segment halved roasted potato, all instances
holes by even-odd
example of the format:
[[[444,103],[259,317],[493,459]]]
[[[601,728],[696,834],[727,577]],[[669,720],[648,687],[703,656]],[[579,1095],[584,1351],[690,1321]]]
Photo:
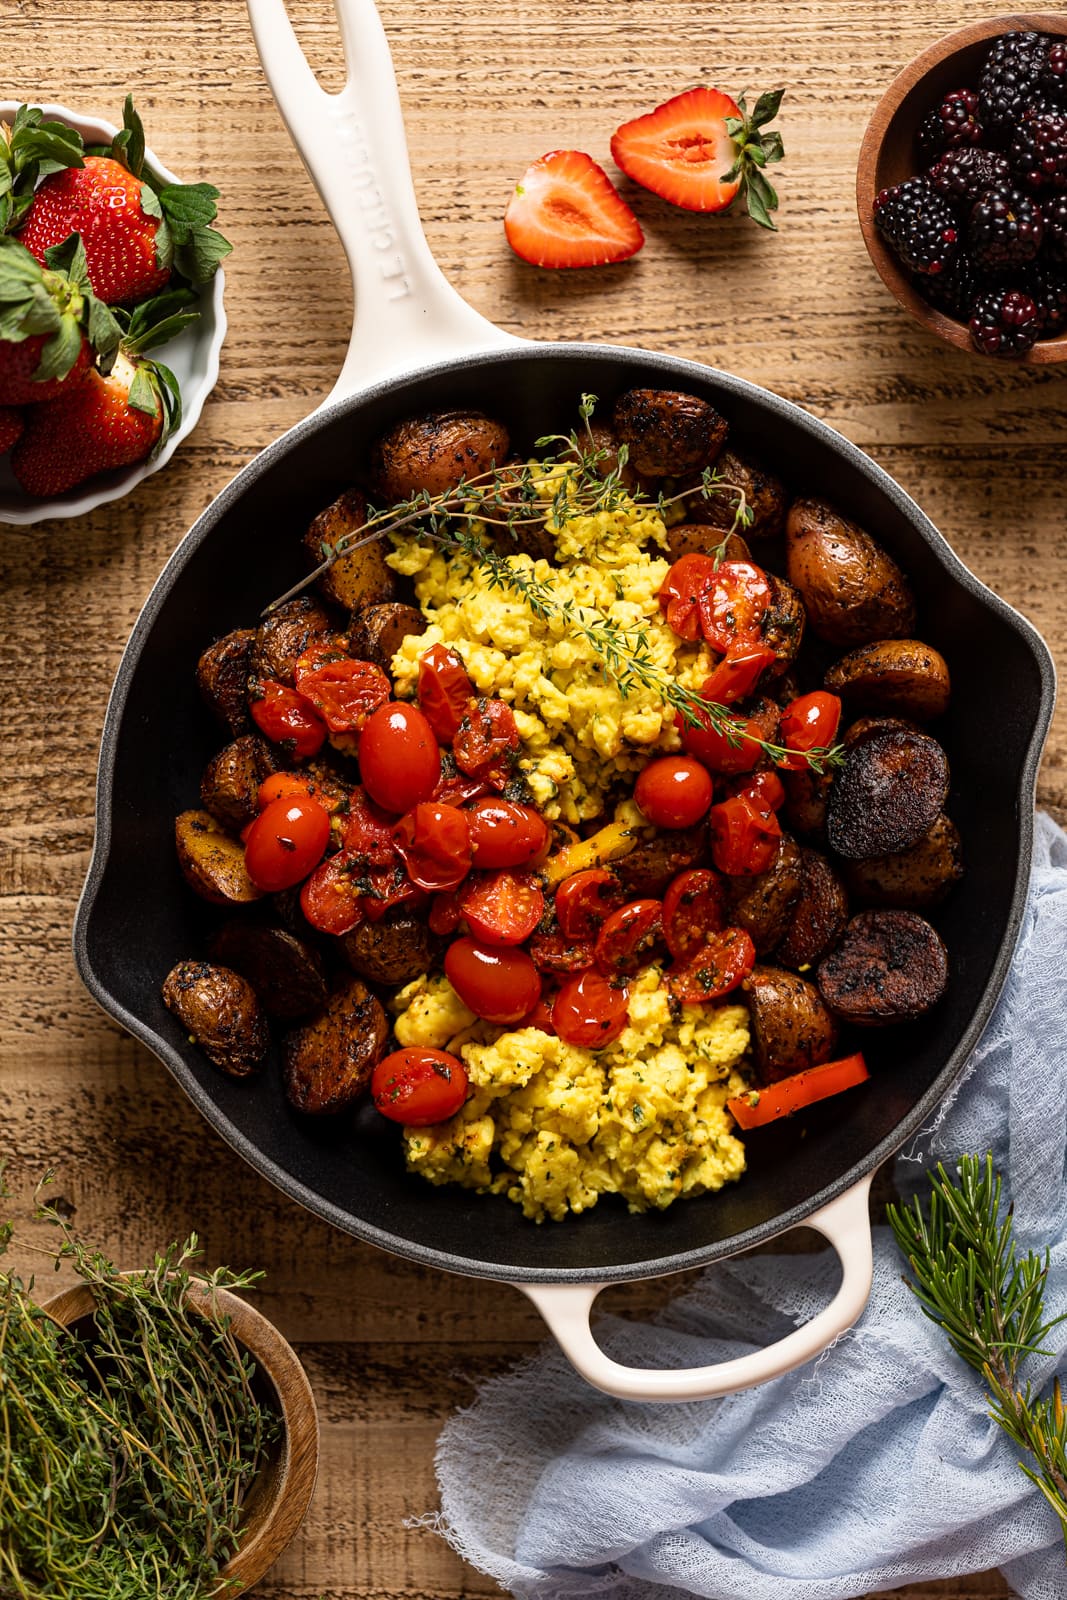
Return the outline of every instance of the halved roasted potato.
[[[341,938],[341,944],[345,957],[352,969],[369,982],[387,987],[395,987],[409,982],[427,972],[441,952],[444,942],[430,931],[424,916],[406,914],[402,908],[396,908],[376,923],[365,922]]]
[[[764,1085],[830,1059],[836,1042],[837,1025],[815,986],[796,974],[777,967],[757,965],[743,982],[739,996],[747,1002],[750,1015],[753,1061],[758,1082]]]
[[[317,580],[319,590],[327,599],[348,610],[355,610],[391,600],[396,590],[396,576],[384,561],[389,548],[383,540],[376,540],[348,553],[341,553]],[[349,489],[314,518],[304,537],[304,544],[314,568],[333,553],[343,539],[357,542],[366,520],[366,501],[359,489]]]
[[[963,874],[962,846],[958,830],[946,814],[941,811],[926,834],[905,851],[845,863],[845,876],[851,893],[862,906],[920,909],[939,903]]]
[[[406,604],[393,602],[370,605],[355,614],[352,621],[349,647],[352,658],[369,661],[389,673],[393,658],[405,638],[412,635],[420,635],[426,630],[426,620],[417,608]]]
[[[627,446],[629,461],[639,474],[654,477],[671,475],[680,477],[703,469],[714,462],[725,444],[728,428],[726,420],[707,402],[693,395],[663,389],[632,389],[620,396],[614,407],[613,428],[618,440]]]
[[[351,978],[332,994],[320,1016],[290,1033],[286,1039],[283,1077],[286,1095],[296,1110],[313,1115],[333,1114],[354,1105],[368,1085],[375,1066],[384,1054],[389,1036],[389,1023],[383,1008],[359,978]]]
[[[727,447],[722,450],[715,463],[716,480],[707,496],[701,489],[695,489],[685,502],[687,518],[721,530],[728,530],[734,526],[742,497],[735,491],[741,490],[751,518],[738,530],[748,538],[774,537],[782,532],[789,498],[783,484],[754,459],[742,455]]]
[[[800,893],[802,880],[800,848],[788,834],[781,834],[775,859],[768,870],[758,875],[729,877],[725,880],[729,923],[746,929],[752,938],[758,956],[772,952],[788,930],[794,905]]]
[[[452,410],[407,418],[378,439],[372,450],[370,467],[374,491],[384,505],[404,501],[423,491],[433,496],[445,494],[463,480],[484,479],[491,469],[507,462],[510,444],[507,429],[498,421],[476,411]]]
[[[313,642],[336,637],[338,631],[335,623],[320,603],[310,596],[303,595],[285,602],[264,618],[257,631],[251,658],[250,675],[254,680],[279,682],[292,687],[297,662]]]
[[[941,997],[948,981],[947,949],[930,923],[913,911],[893,909],[865,911],[852,918],[840,943],[818,966],[818,987],[828,1007],[841,1019],[858,1026],[880,1026],[917,1019],[931,1009]]]
[[[260,783],[276,769],[268,743],[255,735],[246,733],[224,747],[208,764],[202,776],[200,793],[202,805],[225,827],[237,833],[258,814],[257,795]]]
[[[327,988],[322,962],[308,943],[280,927],[254,921],[233,920],[219,930],[211,941],[210,952],[213,959],[237,972],[249,982],[269,1016],[292,1020],[319,1010],[326,1004]]]
[[[196,677],[201,695],[220,722],[235,736],[245,733],[252,726],[247,699],[247,681],[250,671],[256,635],[254,630],[245,628],[232,631],[210,645],[199,658]]]
[[[791,908],[787,931],[774,950],[774,961],[796,972],[812,967],[832,949],[843,932],[849,918],[849,903],[845,886],[825,856],[811,848],[801,847],[800,891]]]
[[[949,787],[949,766],[943,748],[929,735],[904,731],[889,731],[870,734],[847,750],[843,767],[835,774],[827,811],[827,838],[833,852],[851,861],[906,851],[925,835],[944,806]]]
[[[813,498],[800,498],[793,503],[787,517],[787,577],[800,592],[812,631],[828,643],[849,646],[876,640],[908,637],[914,631],[915,605],[910,585],[898,565],[874,538],[827,503]]]
[[[263,894],[253,883],[246,870],[243,846],[206,810],[190,809],[179,814],[175,822],[175,834],[178,862],[189,886],[204,899],[216,904],[237,904],[250,903],[261,898]]]
[[[950,675],[944,657],[931,646],[914,639],[891,639],[875,641],[858,647],[829,668],[825,676],[825,689],[840,696],[847,706],[927,723],[944,714],[950,700]]]

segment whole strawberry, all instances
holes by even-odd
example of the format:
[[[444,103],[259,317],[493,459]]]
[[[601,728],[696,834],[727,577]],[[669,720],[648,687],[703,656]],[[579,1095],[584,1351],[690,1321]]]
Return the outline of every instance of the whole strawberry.
[[[95,298],[89,286],[84,252],[77,237],[50,252],[43,268],[20,243],[8,236],[0,236],[0,406],[47,403],[77,387],[85,379],[97,352],[108,357],[119,345],[120,329],[111,313]]]
[[[22,412],[18,408],[5,406],[0,408],[0,454],[6,454],[18,440],[24,430],[24,420]]]

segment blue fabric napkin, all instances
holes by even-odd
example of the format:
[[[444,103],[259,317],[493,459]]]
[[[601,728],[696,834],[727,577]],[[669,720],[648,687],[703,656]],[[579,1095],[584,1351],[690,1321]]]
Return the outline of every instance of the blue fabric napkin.
[[[1017,1465],[1019,1452],[989,1417],[980,1379],[954,1353],[902,1283],[902,1260],[887,1228],[877,1229],[872,1300],[857,1326],[815,1363],[752,1391],[719,1400],[668,1406],[618,1402],[589,1389],[553,1346],[518,1370],[486,1385],[471,1408],[453,1417],[440,1437],[437,1462],[443,1512],[436,1524],[462,1555],[522,1600],[593,1596],[621,1600],[677,1600],[679,1593],[719,1600],[842,1600],[924,1579],[962,1575],[998,1565],[1024,1600],[1063,1600],[1067,1593],[1064,1541],[1055,1515]],[[897,1184],[914,1192],[930,1163],[991,1148],[1015,1207],[1017,1236],[1026,1247],[1050,1247],[1049,1314],[1067,1312],[1067,1017],[1067,834],[1039,814],[1031,889],[1022,937],[1006,990],[953,1102],[897,1161]],[[839,1274],[835,1256],[756,1256],[711,1268],[651,1326],[604,1318],[597,1335],[614,1357],[638,1365],[692,1365],[729,1359],[779,1336],[829,1301]],[[1067,1356],[1034,1364],[1033,1377],[1043,1386]],[[1066,1324],[1048,1342],[1067,1348]]]

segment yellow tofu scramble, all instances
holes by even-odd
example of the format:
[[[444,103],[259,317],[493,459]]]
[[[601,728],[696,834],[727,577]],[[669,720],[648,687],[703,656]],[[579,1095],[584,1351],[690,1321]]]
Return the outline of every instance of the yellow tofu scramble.
[[[537,1222],[587,1210],[605,1193],[620,1193],[634,1212],[666,1207],[678,1198],[717,1190],[742,1174],[746,1159],[724,1101],[748,1088],[743,1059],[749,1040],[747,1008],[738,1004],[674,1006],[653,965],[636,977],[629,990],[629,1024],[613,1044],[599,1052],[575,1046],[532,1027],[514,1031],[479,1022],[442,975],[420,977],[400,991],[394,1002],[397,1042],[446,1049],[463,1059],[472,1092],[459,1114],[443,1124],[403,1129],[408,1169],[436,1184],[455,1183],[483,1193],[502,1194],[522,1207],[525,1216]]]
[[[609,789],[627,775],[635,776],[652,754],[680,748],[673,713],[652,690],[633,684],[626,695],[602,671],[599,652],[561,617],[541,620],[519,593],[493,586],[490,573],[467,555],[434,550],[414,535],[394,535],[390,566],[413,580],[419,605],[429,624],[424,634],[407,636],[391,664],[397,697],[415,696],[419,658],[433,643],[444,642],[459,654],[478,692],[510,703],[522,743],[521,766],[540,811],[549,819],[573,823],[601,815]],[[643,629],[651,661],[688,687],[698,689],[712,667],[705,647],[685,643],[664,623],[657,598],[670,566],[665,523],[656,509],[623,500],[617,509],[556,520],[550,503],[564,468],[547,469],[539,483],[546,500],[546,528],[555,541],[557,565],[522,554],[506,556],[508,564],[551,586],[554,597],[627,629]]]

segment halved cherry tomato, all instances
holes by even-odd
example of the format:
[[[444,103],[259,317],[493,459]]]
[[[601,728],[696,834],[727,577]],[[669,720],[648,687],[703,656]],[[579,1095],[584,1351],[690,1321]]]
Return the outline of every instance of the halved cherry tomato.
[[[757,808],[766,811],[778,811],[785,802],[786,794],[784,786],[776,772],[769,768],[765,768],[745,776],[737,778],[727,785],[727,794],[747,796]]]
[[[419,704],[440,743],[451,744],[476,692],[459,654],[441,642],[429,647],[419,658],[417,696]]]
[[[483,782],[458,771],[451,750],[441,750],[441,777],[430,799],[435,802],[459,806],[486,795],[487,787]]]
[[[472,865],[467,814],[455,807],[425,801],[401,818],[394,828],[392,836],[397,850],[404,861],[408,875],[418,887],[431,892],[454,890],[467,875]]]
[[[693,551],[674,562],[658,595],[659,604],[669,627],[682,638],[694,642],[701,637],[700,601],[716,574],[715,558]]]
[[[607,918],[595,939],[595,964],[601,972],[609,976],[633,973],[650,960],[662,940],[661,901],[652,899],[630,901]]]
[[[755,947],[747,930],[731,927],[707,936],[698,950],[685,961],[674,965],[665,975],[670,994],[676,999],[687,1004],[707,1002],[721,997],[737,987],[751,971],[755,962]]]
[[[388,812],[404,813],[432,797],[441,776],[440,752],[434,733],[422,711],[416,706],[392,701],[381,706],[368,718],[360,734],[358,756],[362,781],[371,798]]]
[[[550,1035],[555,1035],[555,1028],[552,1019],[552,1008],[555,996],[551,994],[543,994],[535,1006],[514,1026],[518,1029],[532,1027]]]
[[[850,1056],[807,1069],[761,1088],[727,1100],[726,1106],[742,1129],[749,1130],[789,1115],[820,1100],[856,1086],[870,1077],[862,1052]]]
[[[491,945],[518,945],[533,933],[544,912],[544,897],[540,885],[532,875],[501,869],[489,872],[473,872],[459,891],[459,906],[474,938]]]
[[[469,705],[453,741],[453,754],[458,767],[464,772],[497,789],[503,788],[513,776],[520,741],[512,709],[500,699],[480,698]]]
[[[589,970],[571,978],[563,984],[553,1003],[552,1020],[555,1032],[566,1043],[590,1049],[604,1048],[618,1038],[628,1022],[628,992],[625,985],[611,982],[596,970]]]
[[[426,905],[428,898],[426,891],[412,882],[399,860],[393,868],[372,869],[357,880],[362,890],[362,904],[367,920],[375,923],[383,919],[388,912],[398,905],[405,905],[412,911],[419,911]]]
[[[701,592],[698,603],[701,630],[706,641],[713,649],[728,653],[733,646],[759,643],[760,627],[772,598],[770,585],[762,569],[748,561],[721,561],[711,581]]]
[[[354,660],[344,655],[324,654],[321,647],[301,657],[296,666],[294,680],[297,692],[304,696],[321,716],[332,733],[356,732],[362,728],[371,714],[391,698],[390,680],[380,668],[366,661]]]
[[[748,698],[764,670],[776,660],[775,652],[766,646],[746,641],[732,645],[704,682],[700,692],[703,699],[721,704],[728,704]]]
[[[296,759],[305,759],[317,754],[326,740],[327,732],[326,725],[308,701],[294,690],[272,679],[259,683],[259,692],[250,702],[251,717],[267,738],[287,751]]]
[[[676,715],[675,725],[681,736],[683,748],[714,773],[737,773],[751,770],[762,757],[762,729],[756,719],[733,715],[728,720],[730,731],[735,737],[735,743],[713,723],[710,714],[699,713],[697,722],[688,721],[679,711]]]
[[[371,800],[362,786],[356,786],[351,792],[348,811],[343,826],[343,843],[346,848],[364,859],[367,865],[379,867],[392,866],[397,854],[393,836],[394,819]]]
[[[245,846],[245,865],[254,884],[265,891],[275,892],[291,887],[302,880],[317,866],[325,851],[330,836],[330,819],[325,809],[310,797],[274,800],[253,822]]]
[[[445,891],[434,895],[427,917],[428,926],[433,933],[439,936],[446,936],[455,932],[462,920],[462,916],[456,891]]]
[[[595,947],[592,938],[575,938],[560,931],[550,931],[543,933],[535,932],[529,941],[528,950],[535,964],[542,973],[574,972],[588,969],[594,965]]]
[[[625,892],[620,882],[609,870],[599,868],[581,870],[562,881],[555,893],[555,912],[561,931],[572,940],[593,940],[606,919],[625,900]]]
[[[322,932],[338,936],[352,930],[364,919],[364,911],[355,880],[356,861],[350,852],[342,850],[321,863],[306,880],[300,892],[300,903],[304,916],[312,926]]]
[[[713,785],[706,767],[691,757],[666,756],[649,763],[639,774],[634,789],[634,800],[648,821],[657,827],[667,829],[691,828],[703,818],[712,803]]]
[[[743,793],[728,798],[712,807],[709,813],[709,830],[713,863],[718,870],[730,876],[757,874],[768,870],[778,852],[781,834],[780,826],[774,813],[755,803],[749,795]]]
[[[677,960],[686,959],[700,948],[708,934],[720,931],[724,925],[726,894],[721,878],[710,869],[691,869],[678,875],[665,891],[662,908],[662,924],[664,937],[670,954]]]
[[[548,825],[538,811],[529,806],[490,796],[474,801],[467,810],[473,858],[476,866],[491,869],[526,865],[545,845],[549,834]]]
[[[816,691],[790,701],[781,713],[779,741],[790,751],[801,752],[794,756],[779,759],[778,765],[786,770],[801,770],[810,765],[803,753],[818,748],[828,748],[832,743],[840,724],[842,709],[840,697],[824,691]]]
[[[462,1061],[447,1052],[429,1047],[406,1047],[383,1058],[373,1070],[370,1087],[375,1106],[383,1116],[407,1126],[426,1126],[445,1121],[458,1113],[467,1098],[468,1080]]]
[[[463,1003],[485,1020],[501,1024],[516,1023],[534,1008],[541,996],[541,979],[530,957],[516,948],[485,945],[463,936],[449,946],[444,959],[445,974]]]

